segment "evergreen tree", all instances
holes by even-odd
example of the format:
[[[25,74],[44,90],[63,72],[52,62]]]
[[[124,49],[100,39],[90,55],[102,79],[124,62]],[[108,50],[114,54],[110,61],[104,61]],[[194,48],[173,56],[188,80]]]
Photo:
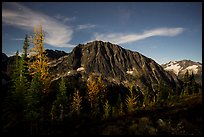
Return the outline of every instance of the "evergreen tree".
[[[139,107],[143,106],[144,100],[144,95],[139,86],[137,86],[138,100],[138,105]]]
[[[26,34],[24,42],[22,54],[23,63],[24,69],[23,67],[25,74],[25,75],[28,79],[29,78],[29,74],[28,69],[29,69],[28,64],[28,50],[29,44],[28,35]]]
[[[99,96],[98,99],[99,111],[102,112],[103,110],[103,106],[106,100],[105,97],[106,97],[106,93],[105,88],[106,88],[102,81],[102,77],[100,75],[97,80],[97,84],[99,92],[98,95]]]
[[[148,106],[150,103],[150,93],[151,91],[149,87],[147,85],[147,88],[146,86],[144,90],[146,91],[146,94],[142,94],[144,95],[143,106],[144,107]]]
[[[197,93],[198,91],[198,85],[195,80],[195,79],[193,71],[190,77],[191,88],[191,92],[192,90],[191,95],[193,93]]]
[[[169,97],[170,89],[171,88],[167,87],[169,86],[164,83],[160,81],[159,86],[158,101],[159,104],[164,105],[168,102],[166,102],[168,98]]]
[[[26,100],[26,104],[25,113],[26,119],[30,124],[30,134],[32,135],[37,133],[38,131],[38,126],[41,119],[42,114],[41,110],[42,106],[41,102],[42,102],[43,93],[42,95],[43,86],[42,82],[40,78],[40,74],[38,73],[36,73],[33,78],[31,82],[30,88],[27,93],[25,98]]]
[[[4,102],[4,106],[6,106],[3,111],[8,115],[4,116],[6,115],[2,116],[6,119],[3,120],[7,121],[8,119],[8,128],[11,126],[16,126],[16,128],[20,128],[19,126],[24,120],[23,116],[24,117],[25,99],[25,93],[27,92],[28,84],[27,84],[28,82],[25,76],[23,60],[23,58],[19,58],[18,51],[16,53],[15,63],[11,81],[11,86],[9,90],[9,93]]]
[[[188,83],[189,81],[189,74],[188,69],[184,75],[184,83]]]
[[[189,95],[195,92],[198,92],[198,85],[195,80],[195,78],[193,72],[192,73],[190,76],[188,71],[189,70],[187,70],[184,76],[184,93],[182,94],[187,95],[188,94]]]
[[[114,118],[116,118],[118,115],[116,106],[111,106],[111,116]]]
[[[19,72],[18,76],[19,77],[15,79],[17,79],[14,84],[16,89],[16,94],[17,92],[23,94],[27,91],[28,85],[27,86],[28,82],[27,79],[25,75],[25,69],[24,62],[23,58],[21,58],[19,63],[18,74]]]
[[[16,62],[16,66],[14,74],[12,78],[12,82],[13,86],[11,93],[12,91],[12,95],[15,101],[15,104],[19,106],[20,107],[16,107],[20,110],[18,111],[23,111],[24,105],[24,100],[25,96],[24,96],[26,92],[28,87],[28,83],[27,79],[25,75],[24,63],[23,63],[24,61],[22,57],[21,56],[20,60],[17,54],[19,53],[17,51]]]
[[[108,99],[105,103],[104,108],[104,112],[103,119],[107,119],[111,116],[110,115],[111,108],[108,102]]]
[[[118,96],[118,98],[116,104],[117,111],[117,115],[121,116],[124,115],[123,108],[123,103],[122,98],[120,93]]]
[[[186,95],[189,94],[191,89],[190,88],[190,83],[189,74],[188,70],[187,70],[184,76],[184,93],[182,94]]]
[[[28,35],[26,34],[24,42],[23,51],[22,57],[25,61],[27,59],[28,51],[29,44]]]
[[[59,89],[57,95],[57,97],[54,103],[54,104],[56,108],[56,112],[57,111],[59,115],[58,114],[57,119],[62,121],[63,120],[66,113],[67,113],[68,105],[68,99],[66,93],[66,87],[65,82],[63,77],[62,77],[60,82],[59,85]]]
[[[53,103],[52,105],[50,114],[51,118],[52,126],[56,125],[55,124],[55,122],[57,118],[57,112],[56,105]]]

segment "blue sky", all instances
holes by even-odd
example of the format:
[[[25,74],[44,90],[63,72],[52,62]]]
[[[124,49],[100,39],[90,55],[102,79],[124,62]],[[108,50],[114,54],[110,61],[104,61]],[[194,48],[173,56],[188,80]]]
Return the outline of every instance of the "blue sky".
[[[139,52],[144,55],[151,58],[160,64],[178,60],[187,59],[202,63],[202,3],[196,2],[132,2],[75,2],[77,3],[71,2],[24,2],[12,3],[2,3],[2,51],[8,55],[13,55],[17,50],[21,51],[23,45],[25,34],[32,35],[34,26],[42,24],[45,35],[45,49],[62,50],[69,53],[73,48],[79,44],[84,44],[90,41],[97,40],[109,41],[110,42],[121,46],[126,49]]]

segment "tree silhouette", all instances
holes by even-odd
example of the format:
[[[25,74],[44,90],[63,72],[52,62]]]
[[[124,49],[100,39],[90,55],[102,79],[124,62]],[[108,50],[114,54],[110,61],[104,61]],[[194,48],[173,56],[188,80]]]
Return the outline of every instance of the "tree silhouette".
[[[25,100],[26,98],[26,104],[25,113],[26,119],[30,124],[30,135],[37,134],[39,122],[42,115],[41,109],[43,106],[41,105],[43,94],[42,95],[43,91],[42,93],[43,88],[43,84],[40,78],[40,74],[38,73],[36,73],[33,78],[31,82],[30,88],[26,94]]]
[[[59,115],[55,116],[57,117],[57,120],[61,120],[61,121],[63,120],[66,113],[67,113],[68,105],[68,99],[66,93],[66,87],[65,82],[63,77],[62,77],[60,82],[59,85],[59,89],[57,93],[57,97],[54,103],[54,104],[56,108],[56,110]]]
[[[23,63],[24,69],[23,67],[25,75],[27,77],[28,79],[30,75],[28,69],[29,71],[28,62],[28,50],[29,44],[28,35],[26,34],[24,42],[22,54]]]
[[[3,105],[8,108],[4,108],[3,111],[6,113],[3,113],[4,121],[7,121],[7,128],[14,126],[18,128],[20,128],[19,125],[21,125],[24,120],[24,116],[25,100],[25,94],[27,91],[28,87],[28,83],[27,79],[25,75],[24,66],[24,61],[22,57],[20,58],[19,59],[18,51],[16,52],[15,63],[13,73],[11,77],[11,86],[9,90],[8,95],[5,99]]]
[[[111,116],[110,115],[111,108],[108,102],[108,99],[105,103],[104,108],[104,112],[103,119],[107,119]]]
[[[26,34],[23,47],[23,52],[22,57],[25,61],[27,59],[28,51],[29,44],[28,35]]]

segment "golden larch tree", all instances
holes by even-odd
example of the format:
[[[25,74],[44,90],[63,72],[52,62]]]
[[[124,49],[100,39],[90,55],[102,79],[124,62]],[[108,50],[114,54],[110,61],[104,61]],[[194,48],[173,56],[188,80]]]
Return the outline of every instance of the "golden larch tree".
[[[127,96],[125,102],[126,100],[126,104],[128,113],[133,113],[135,111],[137,102],[136,99],[137,101],[138,95],[137,98],[134,94],[133,96],[133,87],[134,86],[130,85],[130,95]]]
[[[71,111],[74,115],[74,113],[78,114],[76,115],[79,116],[82,108],[81,102],[82,104],[82,97],[80,95],[78,90],[74,93],[73,98],[73,100],[71,104]]]
[[[30,40],[33,45],[33,47],[30,51],[30,56],[31,60],[32,60],[30,65],[29,68],[30,71],[33,76],[37,73],[41,74],[40,75],[40,79],[42,80],[45,87],[45,88],[49,87],[48,68],[49,70],[48,63],[48,59],[45,50],[43,42],[44,40],[44,35],[42,27],[42,25],[41,24],[38,28],[34,27],[34,32],[33,36],[30,37]]]

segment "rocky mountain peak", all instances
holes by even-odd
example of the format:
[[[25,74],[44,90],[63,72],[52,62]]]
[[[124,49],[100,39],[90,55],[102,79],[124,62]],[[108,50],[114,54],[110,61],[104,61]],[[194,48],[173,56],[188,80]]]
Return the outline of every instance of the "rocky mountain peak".
[[[109,42],[97,41],[93,41],[86,44],[80,44],[73,49],[71,53],[66,56],[62,57],[55,61],[50,63],[52,67],[51,69],[52,73],[56,75],[60,73],[64,75],[70,75],[74,73],[81,73],[82,76],[86,78],[90,75],[94,74],[98,75],[102,75],[107,81],[116,83],[118,84],[133,83],[143,88],[147,87],[152,88],[152,85],[157,84],[161,82],[171,87],[175,88],[177,80],[172,78],[171,75],[164,71],[162,67],[153,60],[143,55],[138,52],[134,52],[123,48],[118,45]]]

